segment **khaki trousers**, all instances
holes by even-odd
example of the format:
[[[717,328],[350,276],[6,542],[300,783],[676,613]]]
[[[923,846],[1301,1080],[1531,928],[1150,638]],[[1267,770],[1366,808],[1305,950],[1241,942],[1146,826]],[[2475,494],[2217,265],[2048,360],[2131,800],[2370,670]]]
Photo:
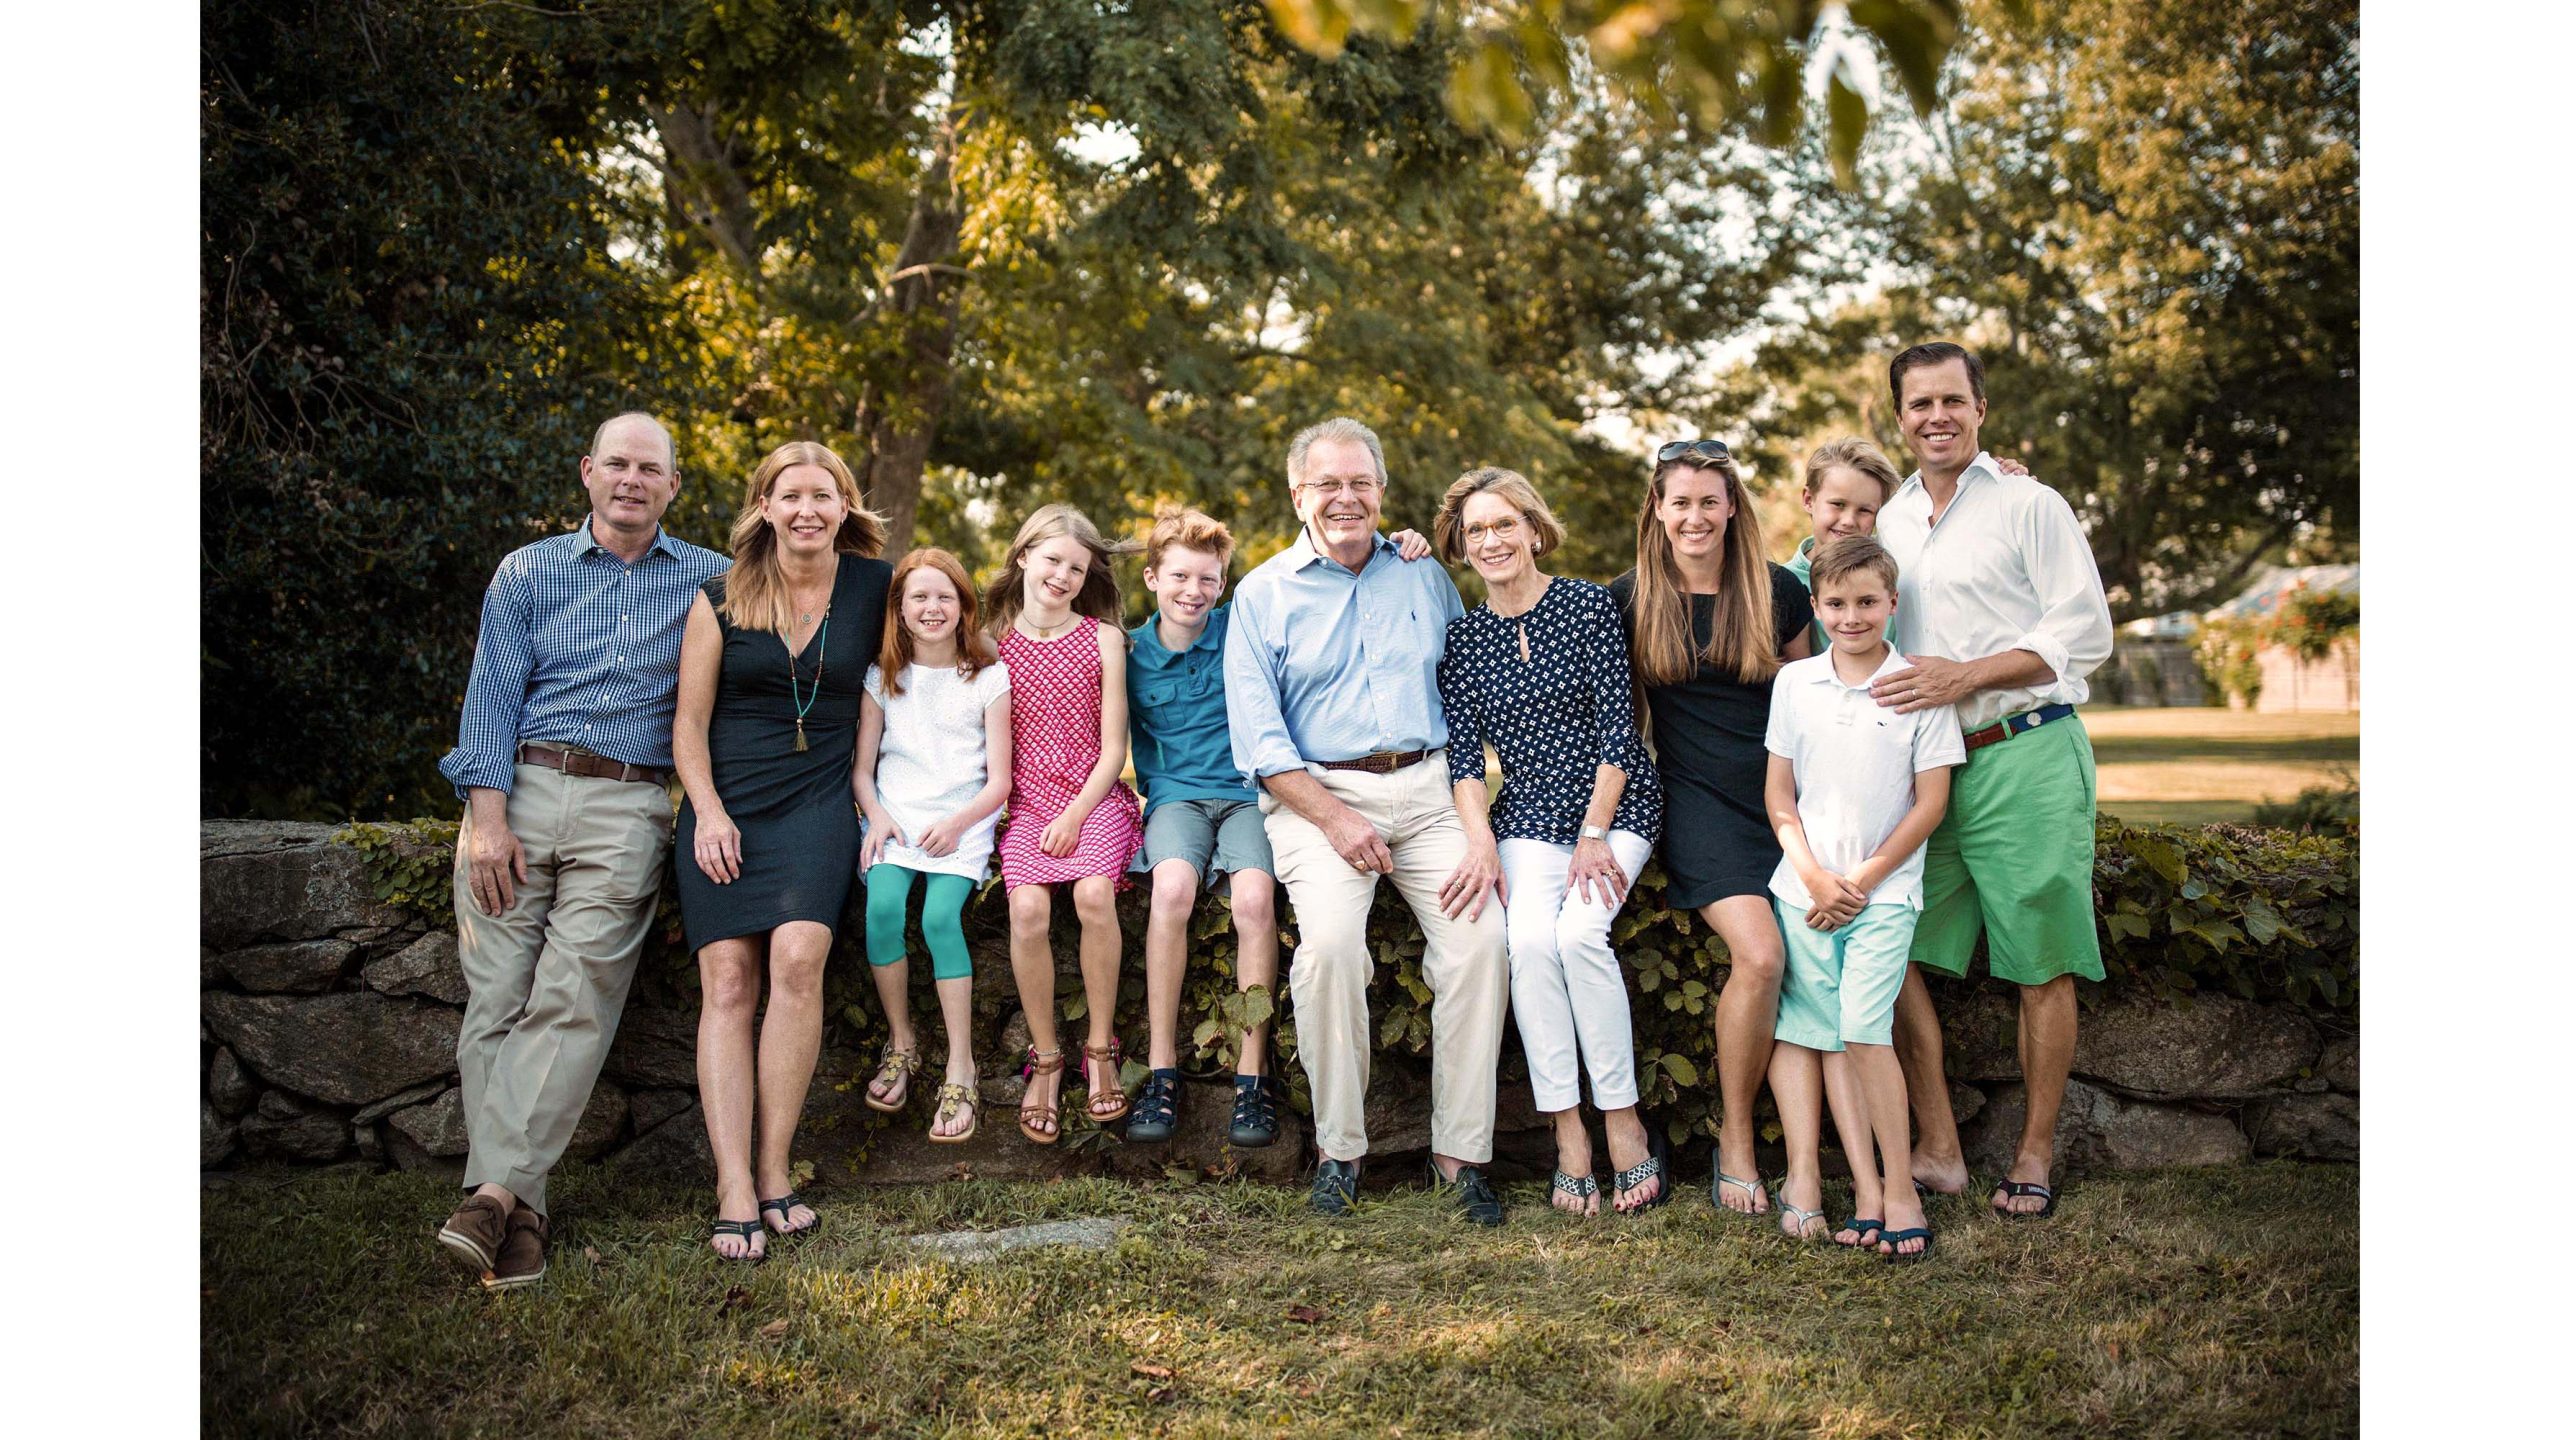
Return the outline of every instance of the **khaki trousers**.
[[[1436,893],[1464,855],[1467,839],[1453,803],[1444,753],[1386,775],[1309,767],[1308,773],[1376,828],[1393,858],[1392,880],[1425,931],[1423,973],[1431,992],[1433,1151],[1473,1164],[1491,1159],[1498,1059],[1508,1001],[1504,911],[1491,897],[1473,920],[1444,916]],[[1350,1161],[1368,1152],[1364,1107],[1372,1047],[1368,992],[1374,968],[1365,933],[1378,876],[1353,870],[1314,824],[1265,794],[1261,801],[1279,878],[1288,892],[1299,940],[1289,971],[1299,1056],[1309,1076],[1318,1145],[1327,1158]]]
[[[524,851],[527,873],[506,913],[484,915],[467,890],[471,829],[466,818],[457,849],[455,903],[461,964],[470,991],[456,1056],[470,1146],[463,1185],[500,1184],[539,1214],[546,1214],[546,1176],[565,1150],[590,1098],[634,977],[672,845],[670,802],[663,786],[601,778],[570,777],[555,769],[518,764],[507,820]]]

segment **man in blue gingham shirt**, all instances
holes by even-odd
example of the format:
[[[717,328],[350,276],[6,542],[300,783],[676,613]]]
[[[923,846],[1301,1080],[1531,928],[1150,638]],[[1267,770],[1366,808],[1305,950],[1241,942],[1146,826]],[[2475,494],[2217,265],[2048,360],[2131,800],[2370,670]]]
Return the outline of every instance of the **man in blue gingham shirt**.
[[[619,1019],[667,865],[672,719],[683,625],[703,581],[726,570],[728,559],[667,535],[658,523],[680,485],[671,435],[654,417],[630,413],[606,421],[579,466],[592,511],[576,532],[525,545],[502,561],[488,590],[457,745],[439,764],[469,807],[456,849],[455,904],[461,961],[470,992],[457,1053],[470,1150],[462,1181],[470,1195],[438,1233],[445,1250],[494,1288],[540,1280],[547,1233],[546,1181],[582,1116]]]

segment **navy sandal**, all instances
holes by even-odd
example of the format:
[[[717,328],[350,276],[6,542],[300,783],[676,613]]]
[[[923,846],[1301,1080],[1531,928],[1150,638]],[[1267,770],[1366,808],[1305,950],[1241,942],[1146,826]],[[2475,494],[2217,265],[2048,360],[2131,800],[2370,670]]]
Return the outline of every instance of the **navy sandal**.
[[[764,1228],[759,1221],[736,1221],[715,1219],[711,1226],[711,1232],[714,1238],[724,1235],[735,1235],[747,1241],[751,1248],[755,1241],[764,1237]],[[746,1264],[759,1264],[767,1257],[750,1249],[748,1253],[733,1257],[720,1254],[715,1248],[713,1252],[715,1257],[731,1263]]]
[[[1175,1132],[1180,1078],[1177,1071],[1170,1069],[1154,1069],[1143,1083],[1130,1110],[1123,1136],[1131,1142],[1162,1142],[1170,1139]]]
[[[1925,1225],[1901,1230],[1882,1230],[1876,1250],[1880,1257],[1889,1263],[1923,1260],[1934,1254],[1934,1231]],[[1903,1254],[1892,1247],[1903,1241],[1915,1238],[1923,1242],[1923,1249]]]
[[[1239,1148],[1259,1148],[1271,1146],[1276,1136],[1277,1117],[1275,1100],[1267,1079],[1263,1077],[1238,1075],[1228,1139],[1230,1145]]]
[[[2023,1181],[2004,1179],[1994,1188],[1994,1198],[2041,1198],[2045,1203],[2039,1211],[2023,1212],[1994,1206],[1995,1213],[2009,1219],[2020,1220],[2038,1220],[2050,1218],[2058,1206],[2058,1192],[2056,1188]]]
[[[797,1207],[811,1209],[813,1218],[805,1227],[795,1228],[780,1226],[770,1227],[773,1234],[781,1236],[798,1236],[815,1234],[821,1227],[824,1217],[793,1192],[774,1199],[758,1201],[759,1214],[779,1211],[787,1222],[790,1209]]]
[[[1864,1250],[1875,1248],[1865,1237],[1881,1233],[1885,1226],[1881,1219],[1862,1217],[1854,1217],[1840,1227],[1860,1236],[1859,1240],[1851,1242],[1840,1241],[1834,1235],[1833,1243],[1843,1248]]]

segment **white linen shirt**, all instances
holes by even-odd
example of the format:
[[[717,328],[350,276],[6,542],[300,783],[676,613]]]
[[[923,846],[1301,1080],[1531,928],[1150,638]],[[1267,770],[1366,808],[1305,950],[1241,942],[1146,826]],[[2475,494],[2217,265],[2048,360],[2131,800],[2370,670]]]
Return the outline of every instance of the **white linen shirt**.
[[[1913,777],[1923,770],[1965,764],[1966,752],[1950,706],[1900,713],[1874,703],[1873,681],[1910,664],[1888,644],[1884,660],[1868,680],[1852,686],[1837,674],[1835,649],[1782,666],[1773,685],[1766,749],[1794,764],[1799,816],[1814,857],[1824,870],[1843,875],[1875,854],[1916,803]],[[1926,841],[1869,892],[1869,902],[1921,906]],[[1773,894],[1800,908],[1811,909],[1812,895],[1789,861],[1782,859],[1769,883]]]
[[[2039,686],[1981,691],[1951,707],[1964,732],[2054,703],[2081,704],[2089,698],[2088,676],[2112,654],[2112,624],[2094,554],[2067,500],[2033,477],[2003,474],[1983,452],[1958,476],[1957,491],[1934,526],[1930,523],[1931,497],[1916,471],[1879,512],[1875,533],[1900,568],[1897,640],[1905,653],[1971,662],[2010,650],[2028,650],[2044,660],[2055,678]]]

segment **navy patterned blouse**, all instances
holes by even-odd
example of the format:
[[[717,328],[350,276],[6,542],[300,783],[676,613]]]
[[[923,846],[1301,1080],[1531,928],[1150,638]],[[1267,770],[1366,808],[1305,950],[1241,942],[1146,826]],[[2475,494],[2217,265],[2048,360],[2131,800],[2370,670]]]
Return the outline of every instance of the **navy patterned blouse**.
[[[1617,605],[1606,589],[1586,581],[1557,577],[1526,614],[1508,619],[1482,604],[1449,624],[1438,678],[1449,730],[1449,769],[1453,781],[1486,778],[1483,746],[1489,742],[1500,759],[1505,779],[1489,816],[1497,839],[1530,838],[1567,846],[1575,844],[1603,761],[1618,766],[1628,776],[1610,827],[1658,838],[1663,788],[1636,728],[1628,647]]]

